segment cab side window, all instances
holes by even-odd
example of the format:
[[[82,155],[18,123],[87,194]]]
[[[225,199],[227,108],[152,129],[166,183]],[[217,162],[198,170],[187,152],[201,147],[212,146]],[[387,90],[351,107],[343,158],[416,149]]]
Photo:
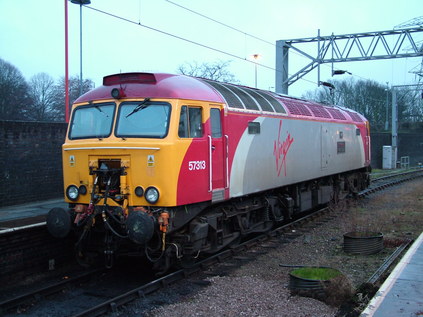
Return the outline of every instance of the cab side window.
[[[179,125],[178,134],[179,137],[188,137],[189,133],[188,132],[188,122],[187,111],[187,107],[185,106],[184,105],[181,109]]]
[[[183,106],[181,109],[179,125],[178,136],[182,138],[198,138],[203,136],[202,119],[202,108],[198,107],[193,107]]]
[[[221,119],[220,116],[220,110],[216,108],[211,108],[210,111],[210,116],[212,135],[213,138],[218,138],[222,137]]]

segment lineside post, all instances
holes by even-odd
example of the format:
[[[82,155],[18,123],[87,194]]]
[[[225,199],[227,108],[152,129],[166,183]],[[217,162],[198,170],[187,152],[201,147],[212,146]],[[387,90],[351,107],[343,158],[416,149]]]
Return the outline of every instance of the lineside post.
[[[288,94],[288,59],[289,47],[285,45],[285,40],[280,40],[276,42],[276,82],[275,89],[277,93]]]

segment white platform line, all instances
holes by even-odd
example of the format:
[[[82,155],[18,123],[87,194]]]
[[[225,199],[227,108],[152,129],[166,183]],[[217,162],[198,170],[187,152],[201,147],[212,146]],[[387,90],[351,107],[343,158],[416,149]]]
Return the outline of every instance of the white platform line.
[[[414,242],[410,248],[404,256],[399,262],[393,271],[385,281],[380,288],[376,294],[369,303],[365,310],[361,313],[360,317],[372,317],[379,307],[395,283],[413,256],[423,241],[423,233],[421,233],[418,239]]]

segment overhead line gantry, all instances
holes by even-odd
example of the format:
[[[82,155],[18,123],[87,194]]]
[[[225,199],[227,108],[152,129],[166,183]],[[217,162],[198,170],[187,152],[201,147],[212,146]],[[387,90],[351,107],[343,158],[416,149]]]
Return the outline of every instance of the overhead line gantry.
[[[423,31],[423,26],[418,27],[397,29],[392,30],[338,35],[320,36],[320,29],[316,37],[303,38],[286,40],[276,40],[276,92],[286,94],[288,93],[288,87],[317,67],[318,69],[318,83],[320,86],[320,65],[327,63],[345,62],[401,58],[416,57],[423,56],[423,46],[419,46],[415,36]],[[288,58],[290,49],[309,59],[309,63],[291,76],[288,72]],[[297,47],[304,44],[312,44],[317,45],[317,57]]]

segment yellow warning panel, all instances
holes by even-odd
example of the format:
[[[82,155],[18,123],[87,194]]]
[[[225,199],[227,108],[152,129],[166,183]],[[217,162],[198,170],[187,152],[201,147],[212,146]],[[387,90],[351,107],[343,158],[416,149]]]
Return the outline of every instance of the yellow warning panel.
[[[70,155],[69,158],[69,163],[71,167],[75,166],[75,157],[74,155]]]
[[[155,164],[155,160],[154,155],[148,155],[147,162],[147,166],[150,167],[154,167]]]

